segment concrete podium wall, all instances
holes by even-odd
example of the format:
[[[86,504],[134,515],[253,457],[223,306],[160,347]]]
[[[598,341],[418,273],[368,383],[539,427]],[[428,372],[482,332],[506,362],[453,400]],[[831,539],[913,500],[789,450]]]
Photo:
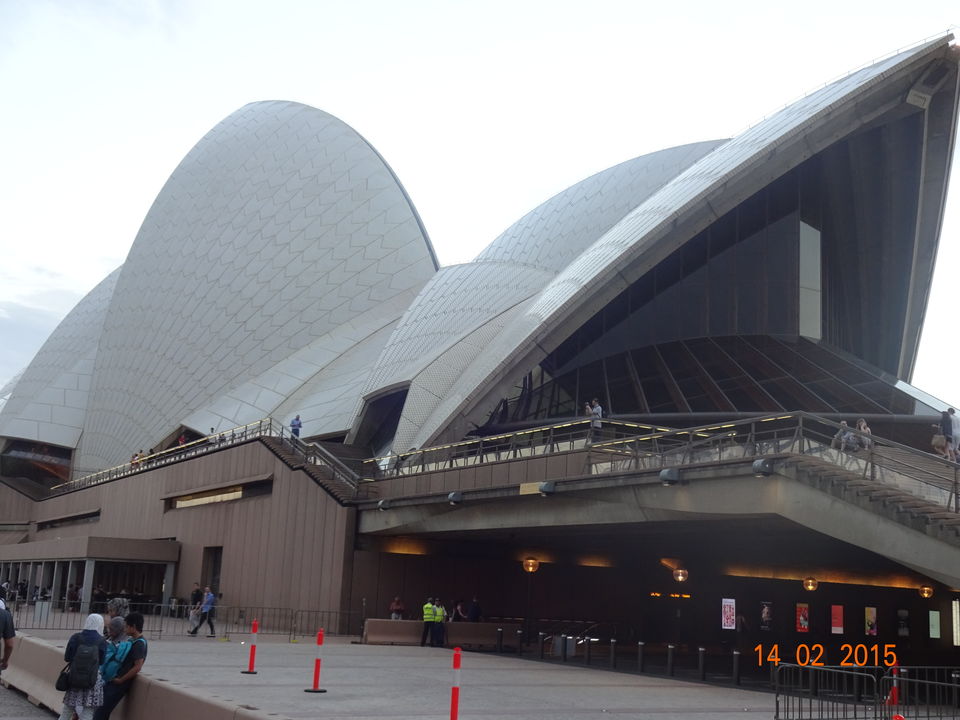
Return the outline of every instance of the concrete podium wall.
[[[202,718],[206,720],[278,720],[278,716],[252,710],[199,694],[180,684],[153,677],[144,672],[137,676],[126,698],[110,716],[116,720],[167,720],[171,718]],[[15,641],[15,648],[11,663],[0,679],[4,685],[11,686],[24,693],[32,703],[48,708],[58,713],[62,707],[64,693],[55,689],[57,676],[65,664],[63,660],[64,646],[57,646],[43,640],[19,634]]]

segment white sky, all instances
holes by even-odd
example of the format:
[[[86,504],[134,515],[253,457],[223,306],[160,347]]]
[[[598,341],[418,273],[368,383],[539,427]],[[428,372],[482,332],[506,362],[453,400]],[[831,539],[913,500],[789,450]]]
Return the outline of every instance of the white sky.
[[[151,203],[181,158],[213,125],[249,101],[272,99],[296,100],[331,112],[365,136],[392,166],[418,208],[443,265],[469,260],[506,227],[548,197],[599,170],[649,151],[700,140],[733,136],[789,102],[860,66],[960,23],[960,2],[931,0],[909,5],[886,1],[729,2],[561,1],[289,0],[0,0],[0,385],[26,364],[62,316],[124,258]],[[960,261],[960,190],[949,198],[939,260],[914,384],[949,402],[960,403],[960,381],[950,343],[954,272]]]

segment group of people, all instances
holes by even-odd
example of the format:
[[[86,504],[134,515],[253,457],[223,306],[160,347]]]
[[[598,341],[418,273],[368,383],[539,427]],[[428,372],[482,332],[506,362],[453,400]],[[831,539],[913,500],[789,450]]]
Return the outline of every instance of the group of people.
[[[871,437],[871,430],[864,418],[859,418],[856,423],[855,431],[850,428],[846,421],[841,421],[839,430],[834,436],[832,444],[834,448],[846,451],[857,451],[861,449],[870,449],[873,445],[873,441]]]
[[[941,419],[939,424],[934,426],[936,431],[931,444],[936,453],[953,462],[957,462],[958,456],[958,441],[960,441],[960,418],[953,407],[951,407],[941,413]]]
[[[81,631],[70,636],[64,654],[64,660],[67,664],[61,673],[56,688],[65,691],[59,720],[108,720],[112,712],[127,693],[134,678],[140,672],[147,656],[147,642],[143,636],[144,618],[142,614],[128,611],[130,603],[124,598],[114,598],[107,603],[106,618],[98,613],[88,614]],[[5,583],[0,589],[0,636],[3,642],[3,654],[0,660],[0,673],[8,667],[14,648],[15,630],[12,613],[6,608],[7,588]]]
[[[462,600],[458,600],[454,603],[452,613],[448,611],[439,598],[427,598],[422,608],[423,629],[420,643],[421,647],[425,646],[428,640],[431,647],[443,647],[445,643],[445,630],[444,623],[449,621],[458,622],[479,622],[482,614],[480,606],[475,596],[467,606]],[[391,619],[402,619],[402,610],[399,618],[395,617],[393,607],[398,604],[403,607],[397,596],[391,605]]]

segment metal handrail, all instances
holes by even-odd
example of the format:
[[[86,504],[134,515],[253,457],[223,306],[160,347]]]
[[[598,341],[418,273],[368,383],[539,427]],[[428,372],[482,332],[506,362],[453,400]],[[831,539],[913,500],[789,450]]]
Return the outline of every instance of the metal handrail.
[[[561,451],[562,445],[575,450],[574,445],[580,441],[585,442],[598,433],[591,427],[592,419],[583,418],[520,430],[515,432],[482,437],[376,457],[364,460],[364,476],[376,479],[383,479],[433,470],[443,469],[515,458]],[[629,437],[653,431],[669,432],[672,428],[619,420],[603,419],[602,426],[606,433],[614,432]]]
[[[274,437],[289,443],[290,449],[307,463],[325,467],[335,479],[345,483],[355,491],[359,488],[359,476],[326,449],[314,443],[308,443],[296,436],[282,423],[268,417],[233,429],[215,433],[188,443],[154,453],[124,464],[85,475],[51,487],[48,492],[48,497],[64,494],[167,465],[261,437]]]
[[[626,470],[654,466],[667,467],[777,454],[820,455],[823,459],[846,469],[859,462],[864,476],[876,481],[905,479],[919,486],[903,488],[921,497],[931,494],[930,487],[949,494],[945,507],[960,512],[958,492],[958,465],[894,441],[863,433],[810,413],[796,412],[779,415],[705,426],[596,443],[591,448],[591,455],[601,454],[600,458],[592,459],[591,468],[594,473],[611,470]],[[831,447],[836,436],[833,431],[850,433],[858,439],[858,451]],[[941,474],[913,464],[904,459],[887,457],[881,452],[883,448],[893,448],[918,462],[923,461],[941,469]],[[740,452],[729,453],[724,457],[724,443],[739,448]],[[884,478],[885,473],[893,474],[897,478]],[[767,430],[765,423],[775,423]]]

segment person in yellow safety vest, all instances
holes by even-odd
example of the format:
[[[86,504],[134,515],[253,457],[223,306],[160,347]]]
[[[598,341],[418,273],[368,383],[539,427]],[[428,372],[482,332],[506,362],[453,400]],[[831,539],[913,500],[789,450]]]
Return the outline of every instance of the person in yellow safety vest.
[[[420,646],[425,646],[428,635],[431,640],[431,646],[433,646],[433,630],[436,616],[433,602],[433,598],[428,598],[422,609],[423,617],[423,628]]]
[[[444,623],[447,618],[448,613],[438,597],[434,602],[434,633],[431,644],[440,647],[445,646],[445,628]]]

